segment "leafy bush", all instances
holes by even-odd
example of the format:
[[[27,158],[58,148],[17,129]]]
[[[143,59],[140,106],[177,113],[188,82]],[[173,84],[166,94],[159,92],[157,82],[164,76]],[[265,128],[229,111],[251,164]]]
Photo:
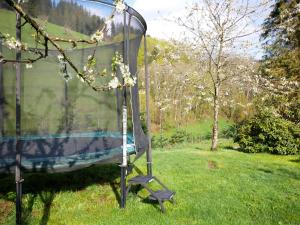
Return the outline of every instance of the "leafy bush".
[[[155,135],[153,136],[152,137],[151,143],[152,141],[152,147],[155,148],[162,148],[167,146],[168,144],[169,146],[170,141],[169,143],[169,138],[165,137],[165,136],[161,134],[156,136]]]
[[[235,124],[231,125],[222,130],[220,136],[222,138],[234,138],[236,136],[237,132],[237,126],[238,125]]]
[[[186,131],[182,130],[178,130],[171,136],[170,141],[171,144],[176,144],[185,142],[189,140],[190,136]]]
[[[242,151],[250,153],[263,152],[268,152],[268,153],[284,155],[297,154],[300,152],[300,128],[295,124],[291,122],[274,115],[268,111],[260,111],[256,116],[239,124],[235,138],[235,142],[238,142],[240,146]]]

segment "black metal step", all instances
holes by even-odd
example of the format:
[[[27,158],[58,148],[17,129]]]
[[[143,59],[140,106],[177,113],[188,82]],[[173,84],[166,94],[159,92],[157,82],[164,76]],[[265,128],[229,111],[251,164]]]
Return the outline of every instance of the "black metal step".
[[[154,194],[149,195],[148,199],[149,198],[151,200],[158,200],[158,198],[162,200],[163,201],[167,200],[171,200],[173,197],[175,193],[171,191],[167,190],[157,190],[159,191],[155,191]]]
[[[134,184],[145,184],[149,183],[153,180],[153,176],[137,176],[135,177],[134,177],[128,180],[129,183]]]

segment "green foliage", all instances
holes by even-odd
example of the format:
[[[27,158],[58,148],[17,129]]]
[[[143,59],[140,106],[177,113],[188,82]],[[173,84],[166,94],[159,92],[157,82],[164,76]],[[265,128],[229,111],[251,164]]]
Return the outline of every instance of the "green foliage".
[[[175,146],[173,145],[189,142],[200,142],[198,141],[203,140],[203,136],[195,136],[190,133],[187,132],[187,131],[179,129],[174,130],[170,136],[162,134],[152,136],[152,147],[155,148],[163,148],[169,146]]]
[[[177,130],[176,131],[170,138],[170,143],[173,144],[177,144],[185,142],[189,140],[191,135],[186,132],[185,130],[179,130],[181,129]]]
[[[252,153],[265,152],[275,154],[285,155],[298,154],[300,151],[300,128],[291,122],[274,115],[269,111],[262,111],[252,118],[242,122],[238,127],[237,132],[235,136],[235,142],[238,142],[241,148],[241,151]]]
[[[263,99],[259,95],[255,103],[257,108],[263,109],[263,108],[267,109],[271,108],[279,114],[282,118],[292,122],[299,126],[300,124],[300,90],[296,89],[292,90],[289,94],[267,93]]]
[[[300,21],[299,0],[276,0],[272,10],[269,16],[265,21],[263,25],[263,31],[262,36],[267,52],[267,56],[271,57],[281,55],[282,50],[291,50],[295,49],[300,46]]]
[[[204,140],[210,139],[213,120],[203,120],[182,126],[179,128],[172,128],[168,129],[163,133],[157,133],[152,136],[152,148],[161,148],[170,146],[174,146],[181,143],[198,143]],[[229,132],[235,132],[230,130],[235,126],[229,122],[225,120],[221,119],[219,123],[220,133],[221,138],[233,137]]]
[[[152,147],[155,148],[163,148],[167,146],[168,144],[169,146],[170,141],[169,143],[169,138],[163,135],[164,134],[158,134],[160,135],[156,135],[152,136],[152,141],[151,139],[152,145]]]
[[[258,107],[267,109],[272,108],[282,119],[276,118],[277,123],[280,119],[280,124],[286,124],[286,127],[300,126],[300,93],[299,89],[300,75],[300,21],[299,0],[276,0],[272,10],[269,16],[264,22],[263,29],[262,38],[265,50],[265,55],[260,69],[262,76],[269,81],[268,87],[265,87],[263,101],[260,96],[257,102]]]
[[[166,49],[164,48],[169,48],[171,45],[171,43],[167,41],[157,39],[148,35],[147,36],[147,42],[148,60],[149,65],[160,53],[160,52],[159,48]],[[142,67],[143,65],[144,67],[144,46],[143,43],[139,49],[138,60],[137,58],[138,66]]]
[[[220,137],[223,138],[232,138],[236,136],[237,134],[237,128],[238,128],[236,124],[233,124],[229,126],[224,128],[225,129],[221,130]]]

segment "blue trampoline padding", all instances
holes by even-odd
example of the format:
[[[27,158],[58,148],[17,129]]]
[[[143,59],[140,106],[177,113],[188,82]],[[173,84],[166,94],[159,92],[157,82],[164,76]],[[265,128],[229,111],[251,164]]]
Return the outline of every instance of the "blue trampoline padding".
[[[37,136],[21,136],[22,162],[21,164],[23,169],[31,171],[39,171],[56,172],[73,170],[95,164],[113,162],[120,162],[122,155],[122,143],[123,137],[121,133],[115,132],[87,132],[83,133],[61,134]],[[13,167],[15,166],[15,148],[12,152],[11,147],[15,146],[16,139],[13,137],[2,137],[0,140],[0,171],[13,171]],[[129,134],[127,137],[127,148],[128,154],[134,154],[136,149],[133,140],[133,136]]]
[[[89,132],[73,133],[70,134],[66,133],[57,134],[39,135],[25,135],[20,137],[20,140],[31,140],[29,141],[36,140],[52,138],[56,138],[58,139],[65,138],[74,138],[87,137],[91,138],[96,137],[106,137],[121,138],[123,137],[121,133],[119,132],[98,131],[97,131],[93,132]],[[2,142],[6,142],[11,140],[15,140],[17,138],[14,136],[6,136],[4,137],[0,137],[0,143]],[[129,143],[133,143],[133,135],[129,133],[128,135],[127,133],[127,140]]]

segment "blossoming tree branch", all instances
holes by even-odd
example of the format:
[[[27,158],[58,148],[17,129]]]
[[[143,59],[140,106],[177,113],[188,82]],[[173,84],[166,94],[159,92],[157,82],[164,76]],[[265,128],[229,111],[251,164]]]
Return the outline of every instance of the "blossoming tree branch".
[[[67,64],[74,70],[78,78],[83,82],[87,84],[96,91],[106,91],[126,86],[130,87],[135,85],[137,78],[133,78],[129,70],[129,66],[125,64],[121,55],[117,51],[112,58],[111,73],[111,80],[105,84],[98,85],[95,78],[107,76],[107,70],[105,67],[102,71],[98,71],[96,67],[97,62],[95,56],[98,45],[104,41],[104,34],[108,29],[109,25],[117,14],[122,14],[126,10],[126,6],[123,0],[114,0],[115,8],[110,15],[105,20],[104,25],[91,35],[90,39],[69,39],[50,36],[45,29],[41,26],[29,15],[24,11],[20,4],[17,3],[13,0],[5,0],[5,2],[17,12],[25,21],[20,27],[20,28],[29,23],[36,33],[33,35],[36,43],[44,46],[44,49],[33,48],[29,48],[27,43],[24,43],[18,40],[9,34],[4,34],[0,32],[0,42],[10,50],[17,50],[30,53],[36,57],[24,59],[19,61],[5,58],[0,51],[0,63],[25,63],[27,69],[32,68],[32,65],[39,60],[48,56],[49,43],[51,43],[60,54],[57,56],[60,67],[60,72],[66,81],[72,78],[67,68]],[[92,55],[89,55],[83,68],[78,68],[67,55],[64,49],[60,45],[60,43],[69,43],[73,49],[80,43],[86,44],[94,46],[94,50]],[[120,71],[123,80],[121,82],[116,72]]]

